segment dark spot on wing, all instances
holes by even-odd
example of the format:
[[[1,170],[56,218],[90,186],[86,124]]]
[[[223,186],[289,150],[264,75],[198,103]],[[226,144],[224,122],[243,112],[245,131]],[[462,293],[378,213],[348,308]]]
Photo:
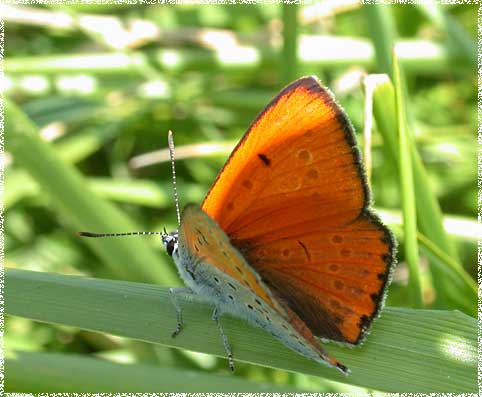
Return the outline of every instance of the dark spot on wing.
[[[335,280],[334,283],[335,288],[339,290],[342,290],[344,288],[344,284],[343,282],[339,280]]]
[[[298,337],[299,336],[293,333],[292,333],[289,335],[299,341],[301,339]]]
[[[298,244],[302,247],[308,260],[311,261],[311,256],[305,244],[299,240],[298,239]]]
[[[242,184],[245,188],[249,190],[252,189],[253,185],[253,183],[249,180],[247,179],[243,181]]]
[[[236,265],[235,266],[236,270],[241,274],[244,274],[243,270]]]
[[[193,280],[196,280],[194,273],[190,268],[186,267],[186,269],[187,273],[191,276]]]
[[[265,165],[265,166],[269,166],[271,164],[271,160],[264,154],[260,153],[259,152],[258,157]]]
[[[195,228],[195,229],[198,234],[198,240],[201,245],[205,244],[209,244],[207,240],[203,234],[199,229]]]

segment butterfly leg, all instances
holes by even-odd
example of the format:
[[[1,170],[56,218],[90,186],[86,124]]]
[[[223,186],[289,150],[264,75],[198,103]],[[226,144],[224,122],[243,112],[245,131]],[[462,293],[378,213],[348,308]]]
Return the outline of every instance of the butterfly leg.
[[[218,328],[223,340],[223,344],[228,357],[228,361],[230,369],[234,372],[234,362],[232,352],[226,335],[224,332],[222,325],[220,321],[220,312],[218,308],[219,307],[216,307],[212,315],[212,320],[216,321]]]
[[[180,332],[183,326],[182,309],[177,300],[176,297],[177,294],[192,294],[193,292],[190,288],[186,287],[181,287],[183,288],[171,288],[169,289],[170,293],[170,298],[173,305],[176,311],[177,321],[176,327],[171,336],[173,337],[177,336]]]

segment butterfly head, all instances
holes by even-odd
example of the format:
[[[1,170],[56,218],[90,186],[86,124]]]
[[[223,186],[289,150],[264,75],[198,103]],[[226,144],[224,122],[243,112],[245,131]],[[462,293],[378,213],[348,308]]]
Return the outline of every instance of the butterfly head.
[[[178,231],[176,230],[169,233],[168,234],[166,230],[164,230],[161,236],[161,239],[164,246],[168,255],[172,256],[178,249]]]

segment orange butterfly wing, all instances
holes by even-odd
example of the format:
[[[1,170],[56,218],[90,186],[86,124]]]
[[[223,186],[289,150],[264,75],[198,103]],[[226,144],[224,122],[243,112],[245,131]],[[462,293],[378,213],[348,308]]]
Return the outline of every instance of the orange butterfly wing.
[[[349,343],[359,343],[372,320],[380,309],[394,259],[395,243],[390,231],[368,210],[369,192],[352,127],[344,113],[315,77],[305,77],[287,86],[256,118],[221,171],[203,203],[202,207],[224,230],[249,263],[286,306],[295,312],[317,336]]]

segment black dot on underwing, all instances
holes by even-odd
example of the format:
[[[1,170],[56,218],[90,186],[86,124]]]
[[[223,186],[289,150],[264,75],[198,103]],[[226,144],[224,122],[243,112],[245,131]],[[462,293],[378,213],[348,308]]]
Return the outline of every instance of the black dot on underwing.
[[[244,274],[243,271],[239,266],[235,265],[236,270],[241,274]]]

